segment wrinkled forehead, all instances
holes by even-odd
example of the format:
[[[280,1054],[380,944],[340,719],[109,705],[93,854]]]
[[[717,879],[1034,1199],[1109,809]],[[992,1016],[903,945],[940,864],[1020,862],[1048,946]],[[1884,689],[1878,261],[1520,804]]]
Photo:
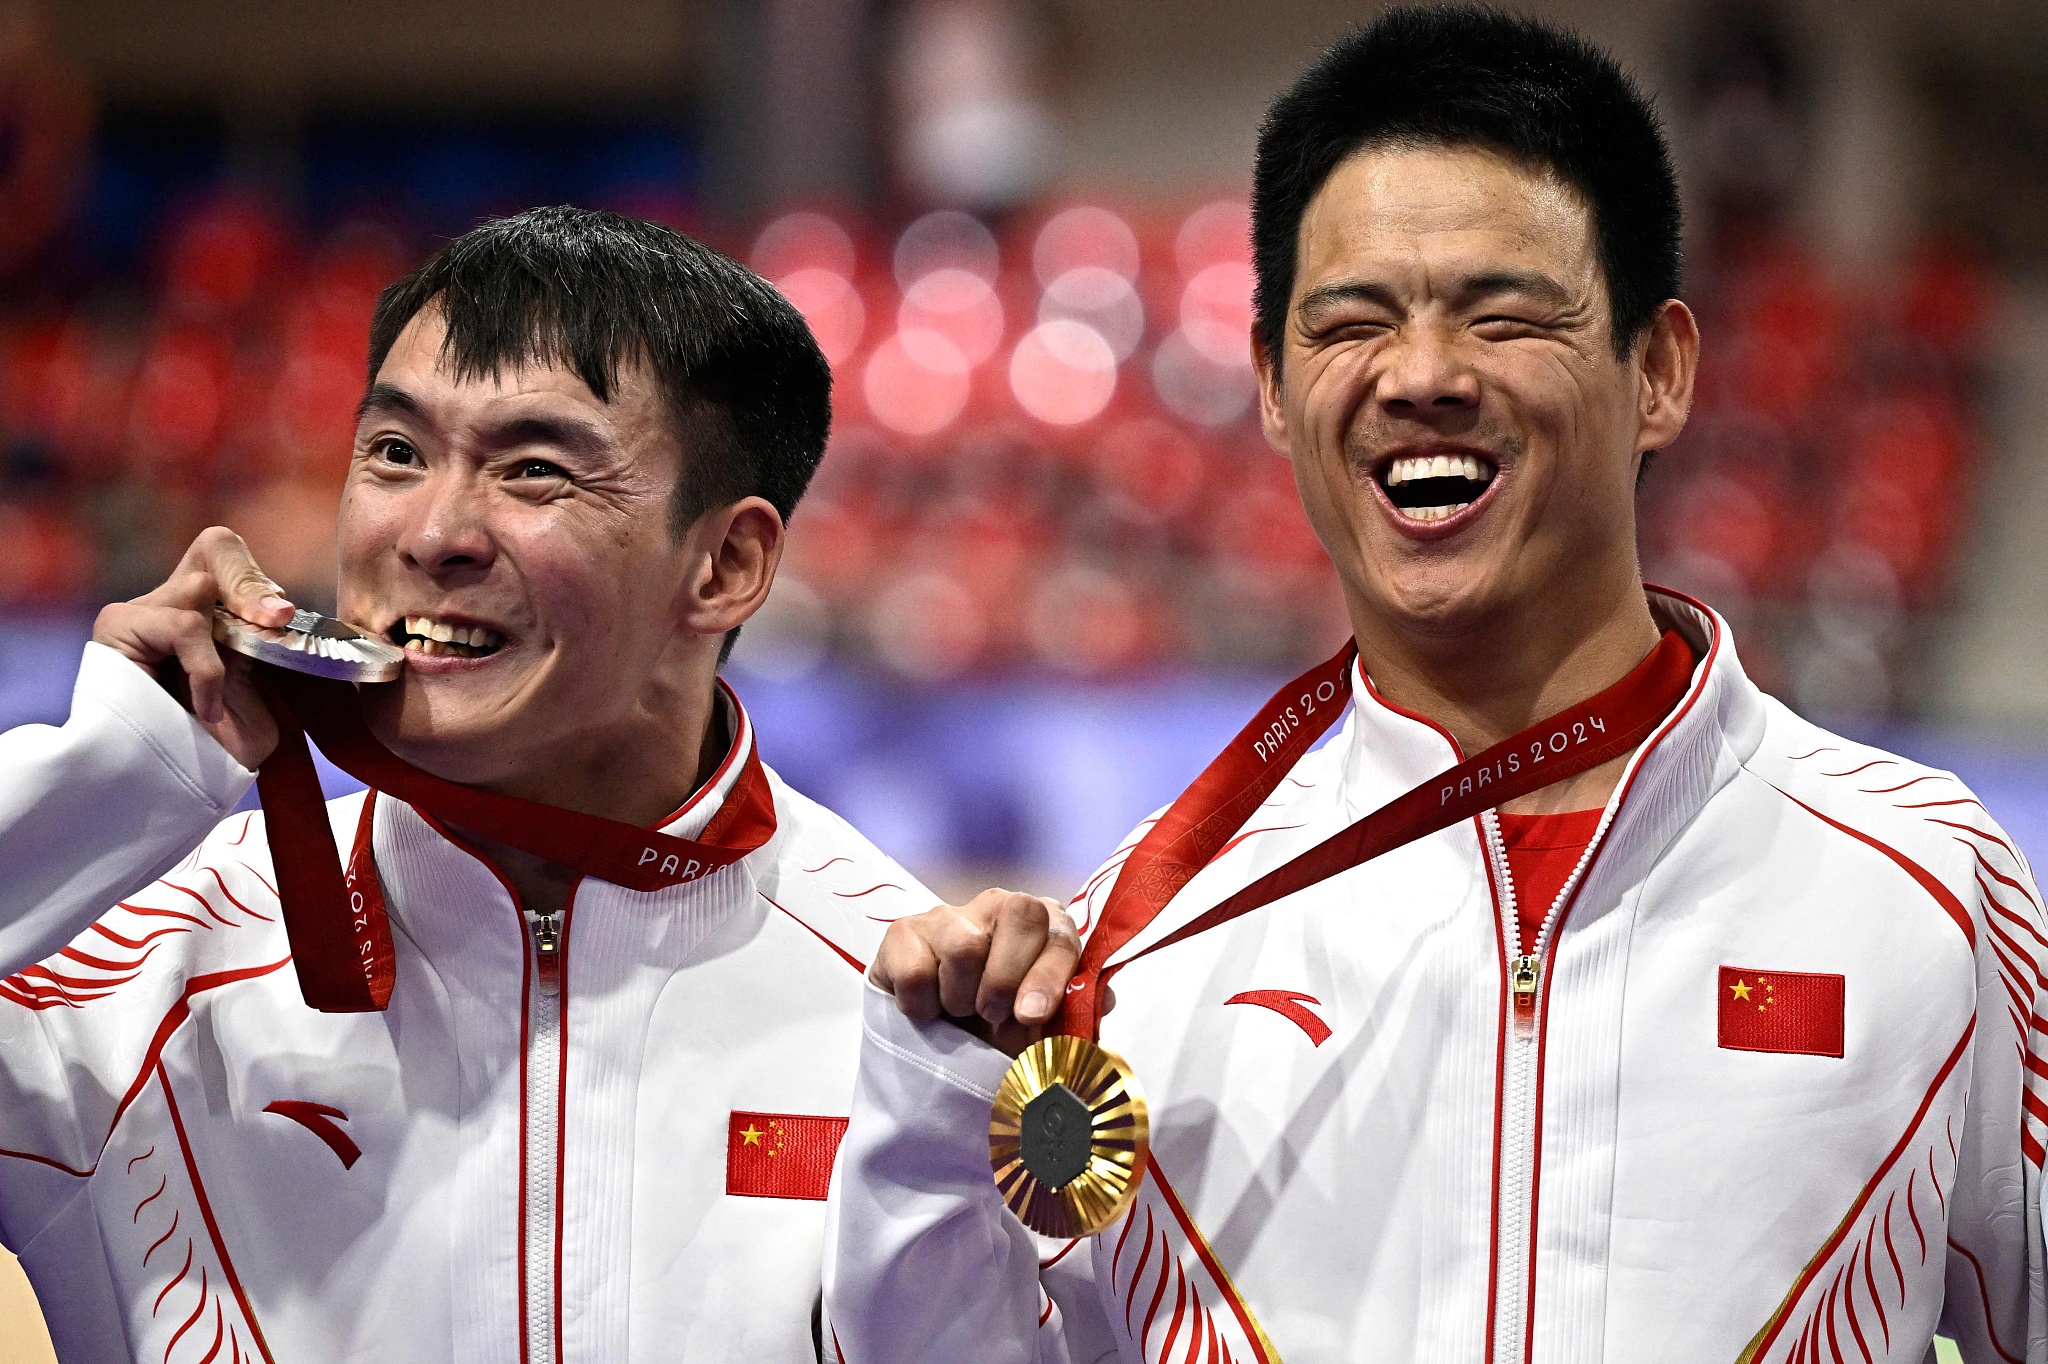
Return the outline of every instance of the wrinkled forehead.
[[[1577,189],[1548,169],[1479,145],[1402,142],[1368,144],[1352,152],[1332,170],[1303,214],[1298,244],[1296,295],[1313,288],[1329,273],[1366,268],[1412,270],[1432,267],[1483,268],[1493,264],[1538,269],[1583,284],[1597,277],[1597,253],[1591,207]]]

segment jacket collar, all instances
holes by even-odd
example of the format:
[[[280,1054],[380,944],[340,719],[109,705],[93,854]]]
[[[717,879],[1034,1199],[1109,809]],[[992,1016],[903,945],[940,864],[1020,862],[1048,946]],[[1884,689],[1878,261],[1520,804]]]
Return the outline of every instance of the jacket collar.
[[[1683,633],[1701,656],[1686,697],[1630,762],[1608,804],[1601,846],[1577,896],[1572,918],[1576,923],[1613,905],[1619,890],[1640,883],[1674,838],[1755,754],[1764,736],[1769,702],[1742,669],[1727,621],[1702,603],[1668,589],[1649,587],[1650,605],[1659,623]]]
[[[728,798],[755,743],[755,736],[749,716],[737,697],[722,678],[717,681],[716,699],[721,708],[729,741],[728,749],[712,776],[661,822],[654,826],[658,831],[685,838],[698,838]]]
[[[1743,671],[1727,621],[1702,603],[1668,589],[1646,585],[1652,614],[1661,627],[1679,631],[1699,656],[1685,697],[1631,759],[1608,804],[1600,838],[1604,851],[1596,860],[1579,901],[1598,899],[1593,882],[1612,883],[1616,877],[1638,880],[1678,832],[1754,753],[1761,740],[1766,716],[1766,698]],[[1342,783],[1348,818],[1355,820],[1459,760],[1452,737],[1433,721],[1385,701],[1361,672],[1354,679],[1354,713],[1335,742],[1343,744]]]
[[[393,924],[432,958],[451,952],[473,952],[489,941],[510,952],[507,969],[523,970],[523,930],[511,908],[514,896],[489,863],[430,816],[386,794],[376,793],[373,832],[375,859]],[[716,689],[730,739],[728,750],[710,778],[653,828],[683,838],[698,838],[730,797],[757,739],[751,719],[733,691],[720,678]],[[606,885],[607,895],[626,896],[656,912],[682,906],[697,888],[743,872],[743,862],[699,881],[643,894]],[[594,898],[584,892],[576,897],[579,908]]]
[[[1597,840],[1600,850],[1575,901],[1574,923],[1615,903],[1614,891],[1639,882],[1673,838],[1753,754],[1762,737],[1767,706],[1763,695],[1743,673],[1726,622],[1705,605],[1675,592],[1648,586],[1652,615],[1662,627],[1679,630],[1698,656],[1686,693],[1674,710],[1632,757],[1609,802]],[[1461,758],[1452,736],[1434,721],[1384,700],[1354,663],[1353,706],[1336,735],[1295,767],[1334,761],[1336,782],[1296,783],[1296,796],[1272,822],[1282,829],[1226,866],[1214,864],[1198,873],[1158,917],[1111,958],[1112,965],[1127,960],[1229,893],[1458,762]],[[1470,839],[1470,824],[1460,824],[1431,837]]]

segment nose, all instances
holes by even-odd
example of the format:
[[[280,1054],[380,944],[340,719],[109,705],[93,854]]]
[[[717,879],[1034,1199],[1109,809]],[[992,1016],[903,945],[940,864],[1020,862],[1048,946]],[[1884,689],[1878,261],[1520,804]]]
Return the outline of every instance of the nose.
[[[1403,330],[1383,352],[1383,367],[1376,386],[1377,398],[1389,416],[1428,422],[1463,414],[1477,408],[1480,396],[1478,376],[1457,345],[1438,328],[1423,326]]]
[[[444,583],[474,579],[487,572],[495,559],[496,547],[484,516],[482,489],[459,469],[445,466],[419,485],[401,526],[396,548],[404,564]]]

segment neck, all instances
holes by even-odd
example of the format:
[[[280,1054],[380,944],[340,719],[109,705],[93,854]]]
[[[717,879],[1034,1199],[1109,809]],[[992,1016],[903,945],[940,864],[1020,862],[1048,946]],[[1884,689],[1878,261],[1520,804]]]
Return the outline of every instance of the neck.
[[[701,700],[651,743],[641,738],[602,745],[602,751],[585,753],[508,781],[491,783],[489,789],[560,808],[570,809],[645,827],[662,820],[713,778],[736,739],[713,687],[704,689]],[[508,881],[528,913],[559,915],[565,910],[578,873],[473,831],[459,828],[460,835],[478,849]]]
[[[1468,757],[1543,719],[1602,691],[1629,673],[1657,643],[1660,634],[1639,581],[1631,578],[1626,587],[1571,613],[1524,604],[1451,632],[1423,631],[1352,599],[1350,613],[1364,666],[1380,695],[1392,704],[1427,717],[1448,731]],[[1629,754],[1501,807],[1512,813],[1548,813],[1603,806],[1625,770]]]

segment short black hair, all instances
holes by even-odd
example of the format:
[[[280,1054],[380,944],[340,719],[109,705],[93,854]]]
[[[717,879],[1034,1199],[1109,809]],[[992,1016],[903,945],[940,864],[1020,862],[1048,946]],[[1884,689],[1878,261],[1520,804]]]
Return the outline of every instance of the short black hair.
[[[430,304],[446,318],[443,355],[463,377],[493,376],[527,362],[570,366],[599,399],[608,401],[622,367],[644,363],[655,376],[676,421],[683,461],[671,506],[671,528],[678,534],[705,510],[759,494],[788,519],[821,460],[830,423],[830,370],[801,314],[771,285],[733,260],[670,228],[614,213],[554,205],[482,222],[382,292],[372,318],[368,367],[371,384],[404,327]]]
[[[1607,288],[1616,354],[1626,356],[1663,301],[1678,296],[1681,275],[1682,223],[1677,181],[1662,126],[1650,99],[1613,58],[1573,31],[1479,5],[1393,8],[1335,43],[1270,106],[1259,135],[1252,198],[1256,333],[1267,354],[1278,363],[1296,271],[1300,223],[1309,205],[1334,169],[1351,154],[1368,146],[1477,146],[1554,175],[1587,203]]]

